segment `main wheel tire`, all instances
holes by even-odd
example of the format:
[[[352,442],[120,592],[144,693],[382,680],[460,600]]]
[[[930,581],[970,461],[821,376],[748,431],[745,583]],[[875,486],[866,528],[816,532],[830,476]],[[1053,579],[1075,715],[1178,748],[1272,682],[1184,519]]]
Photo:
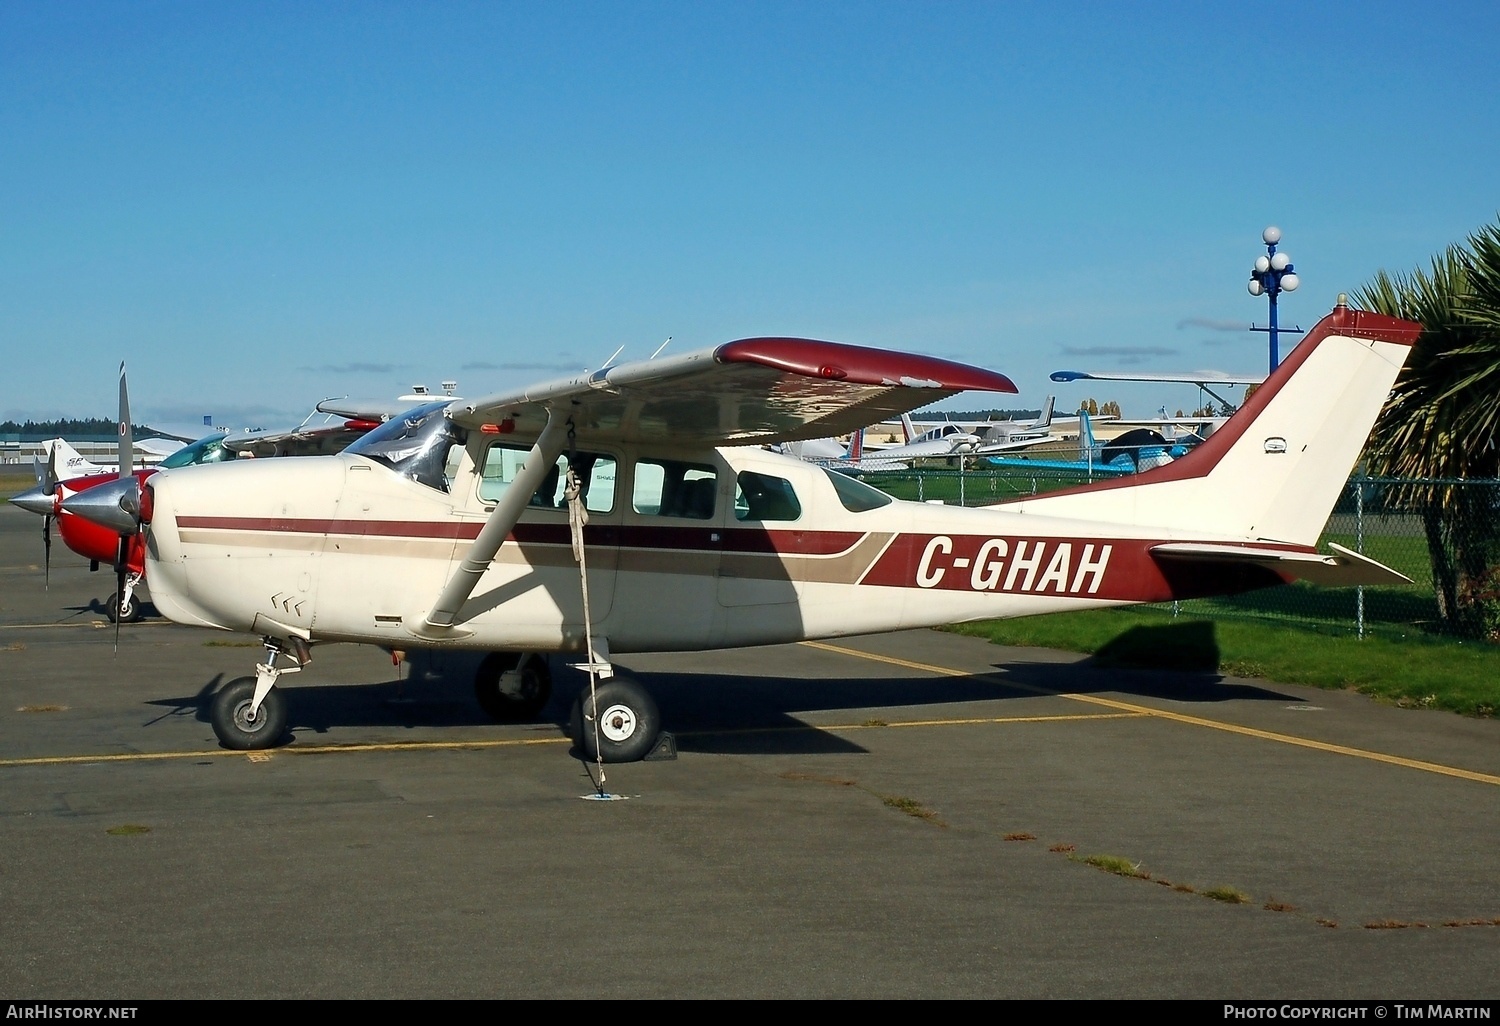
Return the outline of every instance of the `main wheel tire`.
[[[106,606],[107,616],[111,622],[133,623],[139,620],[141,615],[141,605],[138,594],[133,593],[126,599],[123,616],[119,612],[119,594],[111,594]]]
[[[574,705],[572,719],[572,738],[589,760],[607,763],[620,763],[637,761],[645,757],[657,742],[661,727],[660,714],[654,701],[646,690],[632,679],[616,676],[597,686],[593,697],[585,687]]]
[[[546,659],[539,655],[505,652],[495,652],[487,656],[476,671],[474,682],[476,699],[483,710],[498,722],[520,722],[535,718],[550,700],[552,687],[549,667]],[[504,674],[519,667],[521,675],[519,692],[509,692],[503,689],[501,679]]]
[[[211,725],[221,744],[230,750],[258,750],[272,747],[280,741],[286,730],[287,712],[285,698],[274,685],[265,696],[253,721],[248,717],[256,686],[256,677],[242,677],[229,682],[216,693],[211,709]]]

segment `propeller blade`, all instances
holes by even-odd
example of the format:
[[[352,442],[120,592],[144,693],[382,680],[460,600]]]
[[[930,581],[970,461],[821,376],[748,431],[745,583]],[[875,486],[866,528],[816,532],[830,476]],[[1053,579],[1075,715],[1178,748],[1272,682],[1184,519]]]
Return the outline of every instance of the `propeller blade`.
[[[44,590],[50,590],[50,550],[51,546],[50,535],[50,526],[53,516],[50,512],[44,516],[43,525],[44,555]]]
[[[126,381],[125,364],[122,360],[120,367],[119,389],[118,456],[119,477],[122,481],[133,472],[133,442]]]

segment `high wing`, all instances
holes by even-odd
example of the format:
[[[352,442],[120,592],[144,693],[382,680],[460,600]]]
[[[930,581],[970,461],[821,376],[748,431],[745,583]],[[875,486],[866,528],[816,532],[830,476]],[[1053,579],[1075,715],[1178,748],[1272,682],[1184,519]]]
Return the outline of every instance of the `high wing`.
[[[158,457],[166,457],[182,448],[187,444],[175,438],[153,437],[134,440],[134,448]]]
[[[1192,543],[1168,543],[1153,546],[1150,550],[1153,555],[1164,559],[1213,563],[1246,563],[1264,566],[1280,574],[1302,579],[1321,585],[1338,586],[1411,584],[1411,579],[1380,563],[1335,543],[1329,543],[1335,554],[1326,555],[1301,549]]]
[[[1258,385],[1264,381],[1264,376],[1248,376],[1242,377],[1218,374],[1182,374],[1174,375],[1099,373],[1071,370],[1058,370],[1049,375],[1052,381],[1067,382],[1080,380],[1123,381],[1191,384],[1200,387],[1218,385],[1232,386],[1239,385]]]
[[[936,358],[808,339],[770,337],[742,339],[713,348],[663,359],[634,362],[475,401],[457,401],[448,408],[451,418],[463,427],[540,432],[551,410],[568,414],[579,439],[719,445],[768,444],[840,435],[967,390],[1016,393],[1016,386],[1005,375]]]
[[[415,403],[386,400],[344,400],[324,400],[297,426],[285,429],[249,429],[227,433],[223,439],[223,447],[237,453],[246,453],[261,457],[295,455],[317,455],[337,453],[384,421],[414,407]]]
[[[316,412],[350,419],[383,422],[402,414],[418,405],[447,397],[443,396],[422,395],[404,399],[355,399],[347,397],[329,398],[318,403],[315,408]]]

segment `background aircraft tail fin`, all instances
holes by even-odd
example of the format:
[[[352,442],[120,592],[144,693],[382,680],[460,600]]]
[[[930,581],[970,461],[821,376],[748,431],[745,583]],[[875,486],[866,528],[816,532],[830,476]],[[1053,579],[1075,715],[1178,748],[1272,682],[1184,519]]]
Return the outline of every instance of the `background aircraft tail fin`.
[[[917,432],[911,419],[909,413],[902,413],[900,418],[902,426],[903,438],[903,444],[910,444],[917,437]]]
[[[1032,429],[1043,429],[1049,427],[1053,416],[1055,399],[1055,395],[1049,395],[1039,417],[1027,426]]]
[[[1079,422],[1079,434],[1078,438],[1080,451],[1079,456],[1080,460],[1087,460],[1096,447],[1096,443],[1091,425],[1090,416],[1085,408],[1081,408],[1078,412]]]
[[[45,453],[51,454],[55,450],[54,466],[59,479],[64,480],[103,472],[109,469],[92,463],[85,458],[64,439],[58,438],[41,443]]]

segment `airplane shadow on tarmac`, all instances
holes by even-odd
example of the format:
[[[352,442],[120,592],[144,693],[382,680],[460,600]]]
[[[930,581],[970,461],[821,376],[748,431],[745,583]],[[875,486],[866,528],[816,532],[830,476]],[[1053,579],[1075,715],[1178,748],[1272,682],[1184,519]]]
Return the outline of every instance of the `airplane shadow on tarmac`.
[[[922,718],[975,715],[973,711],[939,707],[1058,694],[1106,693],[1149,699],[1196,703],[1235,700],[1300,701],[1297,697],[1255,684],[1228,682],[1216,670],[1218,654],[1209,623],[1194,623],[1165,627],[1133,628],[1085,661],[1068,663],[1001,660],[987,673],[966,676],[791,678],[735,673],[636,672],[620,664],[647,688],[660,708],[664,728],[677,736],[679,750],[720,754],[809,754],[865,751],[861,746],[805,724],[797,713],[909,708]],[[384,727],[396,729],[494,725],[473,699],[472,678],[480,653],[414,653],[406,678],[356,684],[279,685],[287,701],[290,733],[313,742],[338,727]],[[553,657],[553,697],[536,721],[516,726],[566,735],[572,701],[587,684],[586,676]],[[207,723],[214,695],[225,682],[219,674],[192,695],[149,702]],[[1169,670],[1132,667],[1145,651],[1176,666]],[[740,650],[741,659],[753,658],[753,650]]]

